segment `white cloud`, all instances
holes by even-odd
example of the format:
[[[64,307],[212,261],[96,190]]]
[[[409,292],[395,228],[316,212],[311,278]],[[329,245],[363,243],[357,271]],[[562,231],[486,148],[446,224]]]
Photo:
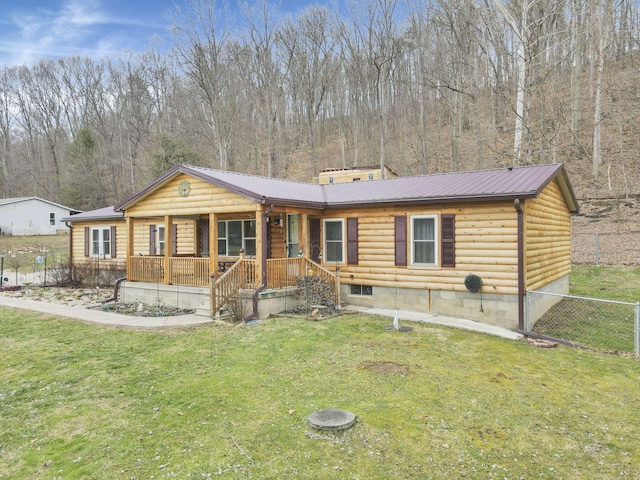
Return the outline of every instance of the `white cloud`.
[[[46,0],[46,7],[29,7],[16,4],[11,11],[6,10],[4,18],[0,22],[4,26],[0,30],[0,65],[29,64],[46,57],[52,58],[63,57],[70,55],[87,55],[98,58],[107,55],[113,55],[125,49],[135,50],[137,45],[145,45],[147,37],[163,28],[159,25],[145,24],[146,18],[117,17],[109,13],[106,7],[108,0],[63,0],[59,3]]]

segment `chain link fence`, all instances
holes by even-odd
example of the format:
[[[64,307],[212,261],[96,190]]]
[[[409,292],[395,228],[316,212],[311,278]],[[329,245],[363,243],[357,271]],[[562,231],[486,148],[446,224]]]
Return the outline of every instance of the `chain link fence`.
[[[534,336],[554,340],[571,345],[610,353],[631,354],[640,357],[640,303],[633,303],[590,298],[535,291],[527,291],[527,314],[525,320],[525,329]],[[544,312],[540,316],[535,312]]]

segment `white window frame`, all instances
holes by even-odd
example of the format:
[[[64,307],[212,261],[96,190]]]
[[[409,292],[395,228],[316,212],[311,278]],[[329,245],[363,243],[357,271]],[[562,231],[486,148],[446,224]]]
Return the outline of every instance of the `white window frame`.
[[[157,255],[164,255],[166,247],[166,229],[164,225],[157,225],[156,227],[155,244],[156,242],[155,249]]]
[[[437,215],[418,215],[409,217],[411,221],[410,226],[410,244],[411,264],[419,266],[438,266],[439,250],[438,246],[439,240],[439,224]],[[425,242],[432,243],[433,245],[434,262],[430,263],[418,263],[415,258],[415,253],[416,242]],[[434,239],[415,239],[415,220],[429,219],[433,221],[434,233]]]
[[[96,258],[110,258],[113,250],[113,240],[111,237],[111,227],[92,227],[90,231],[90,256]],[[107,239],[105,242],[105,231]],[[108,249],[104,247],[108,245]],[[105,253],[107,249],[109,253]]]
[[[324,219],[323,222],[323,247],[324,245],[322,261],[328,263],[344,263],[345,259],[346,237],[345,227],[346,221],[342,218],[332,218],[328,219]],[[339,222],[341,226],[341,238],[339,242],[335,240],[327,240],[327,223],[334,223]],[[332,258],[329,257],[330,250],[326,247],[328,247],[329,242],[334,243],[340,243],[340,259]]]

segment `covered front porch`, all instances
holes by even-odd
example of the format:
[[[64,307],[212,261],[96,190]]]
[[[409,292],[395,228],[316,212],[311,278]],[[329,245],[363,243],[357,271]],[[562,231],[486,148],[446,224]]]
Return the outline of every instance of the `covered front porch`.
[[[210,314],[214,315],[232,298],[242,290],[253,290],[255,295],[261,291],[295,287],[298,278],[312,276],[321,277],[332,286],[335,296],[335,303],[339,303],[339,270],[331,271],[321,265],[319,240],[315,242],[307,241],[310,218],[307,214],[288,212],[275,212],[271,209],[253,214],[241,213],[133,218],[127,218],[130,242],[127,260],[127,282],[209,288]],[[315,252],[315,260],[309,256],[306,252]]]

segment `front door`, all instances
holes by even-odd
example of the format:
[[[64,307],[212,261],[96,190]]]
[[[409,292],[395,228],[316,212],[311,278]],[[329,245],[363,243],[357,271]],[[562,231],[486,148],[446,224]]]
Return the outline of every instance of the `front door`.
[[[299,214],[287,214],[287,257],[291,258],[299,256],[300,247],[299,242]]]

